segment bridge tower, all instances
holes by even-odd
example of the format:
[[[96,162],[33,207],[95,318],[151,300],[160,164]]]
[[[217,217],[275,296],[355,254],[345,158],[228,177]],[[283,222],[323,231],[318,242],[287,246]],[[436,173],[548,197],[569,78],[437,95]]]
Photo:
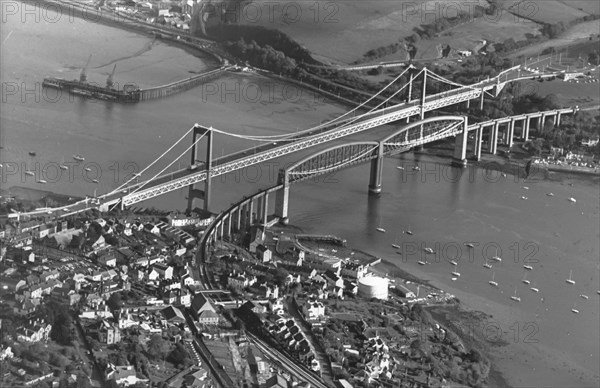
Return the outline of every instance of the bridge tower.
[[[458,167],[466,167],[467,163],[466,154],[467,150],[468,134],[468,116],[464,116],[462,128],[459,134],[457,134],[456,138],[452,164]]]
[[[384,157],[383,153],[384,149],[384,145],[381,141],[377,150],[378,156],[371,161],[370,175],[369,186],[368,190],[370,195],[377,195],[381,193],[382,182],[383,174],[383,167]]]
[[[192,211],[194,207],[194,199],[202,199],[204,203],[204,210],[209,211],[211,195],[211,179],[210,172],[212,165],[212,160],[213,134],[211,128],[207,128],[202,126],[196,125],[193,130],[193,135],[192,144],[194,144],[191,150],[191,162],[190,166],[198,166],[198,164],[203,164],[203,166],[197,167],[207,170],[207,176],[204,185],[204,190],[196,189],[194,184],[189,186],[187,211]],[[206,152],[204,161],[199,159],[199,155],[198,148],[202,140],[197,143],[198,137],[205,136],[206,142]]]

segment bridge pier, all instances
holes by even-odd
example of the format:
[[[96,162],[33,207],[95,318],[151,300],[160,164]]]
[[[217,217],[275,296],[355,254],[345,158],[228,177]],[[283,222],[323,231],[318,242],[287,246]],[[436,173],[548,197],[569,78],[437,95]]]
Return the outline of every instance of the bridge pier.
[[[206,155],[204,168],[207,170],[207,176],[204,185],[204,190],[195,189],[194,184],[190,185],[188,191],[188,199],[187,210],[192,211],[194,207],[194,199],[202,199],[204,203],[204,210],[209,211],[211,199],[211,181],[210,170],[212,166],[212,157],[213,135],[212,130],[208,128],[199,126],[195,126],[193,130],[193,139],[191,143],[195,145],[191,149],[191,160],[190,165],[198,164],[198,147],[200,142],[196,143],[199,137],[206,135]]]
[[[480,126],[476,129],[475,140],[475,149],[474,147],[475,153],[475,158],[478,162],[481,158],[482,147],[483,135],[483,128],[484,127]]]
[[[483,86],[481,90],[480,100],[480,104],[479,109],[482,110],[483,110],[484,104],[484,98],[485,90],[484,92]]]
[[[268,222],[269,194],[265,193],[262,199],[262,204],[263,202],[262,209],[262,213],[261,218],[262,216],[261,222],[265,227],[265,229]]]
[[[492,135],[490,141],[490,151],[494,156],[497,152],[498,135],[499,129],[499,123],[497,122],[493,124],[492,131]]]
[[[463,127],[460,133],[456,137],[455,146],[452,164],[457,167],[466,167],[467,163],[466,157],[468,137],[468,119],[465,115],[463,123]]]
[[[524,141],[528,141],[529,136],[529,132],[531,123],[531,116],[528,115],[525,120],[524,130],[524,134],[523,137]]]
[[[514,137],[515,123],[515,118],[511,119],[509,126],[508,137],[508,144],[509,150],[513,145]]]
[[[231,236],[231,232],[232,218],[231,214],[228,214],[227,219],[227,236],[229,237]]]
[[[283,187],[276,192],[275,216],[279,218],[280,223],[287,225],[289,221],[288,215],[289,199],[289,177],[285,170],[280,170],[278,180],[278,184],[283,185]]]
[[[236,208],[235,210],[236,214],[236,230],[238,233],[241,229],[241,211],[242,213],[241,205]]]
[[[384,158],[383,153],[384,146],[381,141],[378,148],[378,154],[377,158],[373,159],[371,162],[370,174],[368,192],[369,190],[369,194],[375,195],[381,193],[382,182],[383,172],[383,162]],[[421,130],[422,132],[422,125]]]
[[[251,199],[248,205],[249,209],[248,208],[249,226],[252,226],[254,222],[254,199]]]

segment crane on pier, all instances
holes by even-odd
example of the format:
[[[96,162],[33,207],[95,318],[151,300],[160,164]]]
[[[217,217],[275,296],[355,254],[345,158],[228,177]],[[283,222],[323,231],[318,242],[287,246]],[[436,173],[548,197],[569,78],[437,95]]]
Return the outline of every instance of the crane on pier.
[[[89,56],[85,66],[83,67],[81,72],[80,75],[80,82],[84,83],[87,81],[87,77],[86,70],[91,60],[92,56],[92,54],[89,55],[91,56]]]
[[[108,77],[106,83],[107,90],[108,89],[112,89],[114,84],[113,79],[113,77],[115,73],[116,67],[116,63],[113,68],[112,72]]]

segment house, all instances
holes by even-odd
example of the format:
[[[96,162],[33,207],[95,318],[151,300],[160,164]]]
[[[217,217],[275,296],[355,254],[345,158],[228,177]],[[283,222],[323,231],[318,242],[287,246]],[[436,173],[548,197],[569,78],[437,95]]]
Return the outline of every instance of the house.
[[[291,388],[291,386],[290,382],[281,375],[277,374],[269,378],[266,383],[265,388]]]
[[[136,384],[139,381],[146,381],[137,378],[135,370],[132,365],[122,366],[116,366],[109,363],[105,372],[105,380],[114,380],[118,386],[128,386]]]
[[[264,263],[267,262],[271,261],[272,257],[272,252],[268,248],[261,244],[256,247],[256,255],[259,260],[260,261]]]
[[[110,252],[105,254],[101,256],[97,259],[98,264],[101,265],[109,267],[116,267],[116,258],[114,254],[115,253]]]
[[[35,262],[35,255],[29,246],[27,250],[27,248],[22,250],[21,255],[21,259],[23,263],[31,263]]]
[[[342,276],[346,276],[355,279],[359,279],[365,276],[367,272],[367,267],[361,264],[348,262],[343,264],[341,268],[341,272]]]
[[[344,283],[343,279],[332,271],[331,270],[327,270],[324,275],[324,277],[326,280],[328,285],[332,287],[336,287],[343,288],[344,284]]]
[[[153,270],[157,272],[161,279],[167,280],[172,279],[173,275],[173,267],[163,264],[155,264],[152,266]]]
[[[177,293],[173,291],[166,291],[163,296],[163,300],[165,304],[173,304],[176,302],[177,298]]]
[[[123,260],[127,263],[131,261],[136,258],[137,254],[128,247],[123,247],[116,250],[117,257]]]
[[[188,292],[184,290],[181,290],[179,293],[177,301],[178,304],[188,307],[191,305],[191,294]]]
[[[160,236],[161,232],[159,227],[156,225],[149,223],[143,226],[145,231],[146,231],[157,236]]]
[[[52,328],[52,325],[46,323],[42,320],[30,321],[28,325],[20,327],[17,331],[17,340],[20,342],[34,342],[47,341],[49,337],[50,332]]]
[[[323,303],[318,301],[308,300],[302,307],[302,312],[306,320],[309,321],[318,320],[324,317],[325,313],[325,309]]]
[[[237,275],[239,276],[230,276],[228,279],[228,286],[238,291],[244,289],[249,286],[249,281],[246,277],[242,275]]]
[[[105,320],[102,320],[99,325],[98,330],[98,338],[100,342],[108,345],[120,342],[121,338],[120,335],[120,331],[117,325],[114,324]]]
[[[185,317],[182,312],[178,308],[171,306],[168,307],[160,311],[163,316],[164,316],[165,320],[170,323],[175,324],[185,323],[186,321]]]
[[[248,309],[256,314],[261,314],[266,312],[266,307],[260,304],[255,303],[251,301],[248,301],[242,305],[244,309]]]
[[[219,320],[219,317],[211,303],[205,298],[203,294],[199,293],[194,296],[191,303],[190,310],[192,315],[199,323],[210,324],[217,324]]]

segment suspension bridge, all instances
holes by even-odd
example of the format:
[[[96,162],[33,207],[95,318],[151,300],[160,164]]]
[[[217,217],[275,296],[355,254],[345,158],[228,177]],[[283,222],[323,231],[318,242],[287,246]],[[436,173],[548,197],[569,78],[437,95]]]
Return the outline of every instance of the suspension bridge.
[[[416,146],[451,136],[457,136],[455,159],[461,163],[465,162],[467,135],[468,131],[476,131],[475,157],[480,157],[484,129],[491,128],[490,152],[495,153],[499,135],[503,124],[507,127],[505,139],[512,144],[516,123],[521,121],[522,138],[527,139],[531,120],[537,119],[539,128],[548,117],[553,117],[555,125],[560,123],[561,115],[576,112],[576,107],[491,120],[487,122],[469,125],[464,117],[448,116],[425,118],[425,113],[463,102],[469,106],[472,100],[477,100],[482,110],[485,96],[497,97],[507,83],[523,80],[555,77],[561,74],[554,72],[539,74],[519,65],[506,70],[494,77],[469,85],[461,85],[440,76],[425,68],[418,70],[411,65],[377,93],[353,109],[334,119],[308,129],[284,135],[266,136],[240,135],[196,124],[152,163],[125,183],[110,192],[94,198],[89,198],[63,207],[11,214],[13,218],[48,214],[60,217],[68,216],[94,208],[106,211],[117,206],[126,207],[183,188],[189,187],[188,208],[192,208],[194,199],[202,199],[206,210],[210,207],[211,181],[215,177],[286,155],[315,147],[380,126],[405,120],[406,126],[382,141],[326,149],[327,155],[321,154],[319,161],[311,160],[313,170],[319,166],[323,169],[339,168],[368,160],[380,160],[387,155],[404,151]],[[212,143],[215,135],[231,136],[251,141],[258,141],[264,144],[213,159]],[[141,180],[146,172],[191,133],[193,138],[192,144],[174,160],[152,177]],[[378,165],[371,170],[370,192],[379,192],[381,187],[381,173],[374,174],[382,168]],[[191,152],[190,167],[167,173],[164,172],[182,157]],[[385,99],[365,113],[359,113],[368,103],[387,95]],[[296,180],[299,175],[310,175],[311,171],[289,171],[290,181]],[[203,139],[206,144],[203,161],[198,163],[199,145]],[[402,92],[407,94],[406,101],[388,106]],[[406,75],[411,79],[403,85],[397,86],[399,80]],[[431,87],[447,90],[426,94]],[[204,183],[203,191],[193,186],[199,183]],[[394,84],[397,88],[392,94],[389,90]],[[306,164],[310,160],[305,160],[296,167]],[[332,160],[337,167],[331,166]]]

